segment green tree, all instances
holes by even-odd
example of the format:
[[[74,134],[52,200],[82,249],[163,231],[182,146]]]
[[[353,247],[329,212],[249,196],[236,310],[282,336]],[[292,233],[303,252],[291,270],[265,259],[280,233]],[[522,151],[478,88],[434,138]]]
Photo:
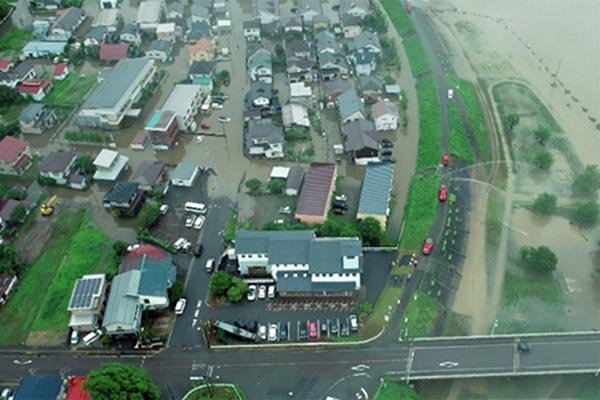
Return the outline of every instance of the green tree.
[[[511,131],[519,124],[520,120],[519,114],[511,113],[505,117],[505,126],[506,124],[508,130]]]
[[[7,107],[13,104],[17,99],[18,95],[16,91],[12,89],[7,86],[1,85],[0,88],[0,107]],[[0,9],[1,5],[5,2],[0,2]],[[1,14],[1,9],[0,11]]]
[[[250,195],[256,195],[260,194],[261,182],[261,181],[255,178],[253,178],[245,182],[245,185],[248,190]]]
[[[6,136],[11,135],[17,134],[20,130],[18,121],[14,121],[7,124],[0,125],[0,139]]]
[[[361,305],[358,313],[361,319],[365,319],[367,316],[371,314],[373,310],[373,306],[371,303],[367,302],[366,302],[362,304]]]
[[[227,70],[223,70],[218,73],[218,78],[220,82],[223,86],[227,87],[230,85],[231,81],[230,72]]]
[[[363,243],[369,246],[379,246],[384,236],[384,232],[379,221],[372,217],[367,217],[360,222],[358,228],[359,233]]]
[[[539,272],[550,272],[555,270],[558,259],[551,249],[546,246],[541,246],[537,248],[525,246],[520,249],[520,254],[521,260],[524,264],[526,266]]]
[[[549,129],[545,127],[540,127],[534,131],[534,135],[536,140],[539,144],[544,145],[547,143],[551,136],[551,133]]]
[[[237,303],[240,302],[248,290],[248,284],[240,278],[236,277],[232,279],[232,283],[227,292],[227,300],[233,303]]]
[[[151,380],[147,371],[142,368],[129,364],[111,363],[107,363],[94,370],[88,375],[88,379],[83,387],[89,392],[92,399],[131,400],[129,399],[148,400],[157,400],[160,396],[160,392],[158,388]]]
[[[26,191],[22,189],[18,188],[10,188],[5,194],[5,198],[8,199],[19,200],[23,200],[26,196]]]
[[[318,235],[322,237],[355,237],[359,236],[357,228],[355,223],[346,221],[338,218],[333,217],[329,217],[317,230]]]
[[[128,245],[124,242],[120,240],[116,240],[118,241],[113,242],[112,247],[113,251],[119,256],[122,256],[126,254]]]
[[[216,271],[212,276],[210,284],[210,292],[215,296],[221,296],[226,294],[228,290],[232,285],[232,277],[227,272],[223,271]]]
[[[582,172],[576,175],[572,185],[572,190],[575,195],[582,196],[591,196],[595,194],[598,189],[600,189],[600,172],[597,165],[587,165]]]
[[[547,215],[551,214],[555,211],[557,202],[557,198],[555,195],[548,193],[541,193],[536,199],[533,204],[532,208],[535,213]]]
[[[376,32],[378,34],[383,34],[387,33],[387,22],[380,8],[376,4],[372,4],[371,9],[371,13],[365,16],[363,20],[363,25],[368,30]]]
[[[554,160],[552,154],[546,151],[542,151],[537,153],[534,157],[533,164],[538,168],[545,171],[549,170],[552,165]]]
[[[573,217],[576,224],[582,227],[590,227],[595,225],[598,223],[599,219],[600,208],[597,202],[593,200],[590,200],[582,203],[578,203],[575,207]]]
[[[92,157],[88,155],[82,155],[77,158],[76,162],[76,166],[81,169],[82,172],[87,175],[91,175],[95,173],[96,171],[96,167],[93,162],[94,161]]]
[[[13,223],[18,223],[22,222],[25,218],[27,214],[27,210],[22,204],[18,204],[13,210],[10,216],[10,221]]]
[[[387,68],[393,68],[400,69],[400,63],[396,44],[394,40],[383,36],[380,40],[381,46],[382,48],[383,60]]]
[[[272,179],[268,182],[267,186],[269,190],[272,194],[281,194],[283,191],[285,187],[285,181],[284,181],[280,179]]]
[[[138,217],[138,227],[143,230],[149,228],[156,223],[160,216],[160,205],[157,203],[147,203],[140,213]]]
[[[9,274],[18,273],[20,270],[20,264],[18,261],[18,256],[15,248],[11,245],[4,244],[0,244],[0,274]]]
[[[180,280],[176,280],[173,284],[168,293],[169,295],[169,300],[171,304],[174,304],[180,299],[184,296],[184,285],[182,281]]]

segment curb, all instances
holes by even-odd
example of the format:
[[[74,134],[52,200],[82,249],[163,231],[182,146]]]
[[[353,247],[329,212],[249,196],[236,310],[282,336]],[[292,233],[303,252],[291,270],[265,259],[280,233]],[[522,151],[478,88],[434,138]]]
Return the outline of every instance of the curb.
[[[236,385],[230,384],[216,383],[218,384],[212,384],[209,386],[215,387],[227,387],[232,388],[236,395],[239,400],[243,400],[244,398],[243,397],[238,390]],[[208,387],[208,385],[204,384],[205,385],[198,386],[192,389],[186,393],[182,400],[186,400],[187,399],[194,393],[207,387]]]
[[[596,331],[580,331],[576,332],[567,332],[545,333],[534,333],[512,334],[479,335],[471,336],[461,336],[439,337],[417,338],[412,339],[413,342],[430,342],[437,341],[460,340],[470,340],[487,339],[496,338],[500,339],[505,338],[520,338],[527,337],[531,338],[540,337],[574,336],[586,335],[589,336],[600,336],[600,333]]]

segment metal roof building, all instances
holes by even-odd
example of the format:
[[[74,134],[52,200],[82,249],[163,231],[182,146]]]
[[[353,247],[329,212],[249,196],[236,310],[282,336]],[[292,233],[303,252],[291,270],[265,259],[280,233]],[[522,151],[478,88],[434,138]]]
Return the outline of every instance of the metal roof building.
[[[389,203],[393,187],[393,181],[394,163],[369,163],[367,166],[360,197],[357,215],[357,219],[363,219],[368,217],[372,217],[379,221],[383,229],[385,229],[389,212]]]
[[[310,224],[323,223],[325,220],[330,207],[331,197],[335,186],[337,174],[337,166],[333,163],[311,163],[309,170],[305,176],[303,185],[300,194],[297,208],[295,216],[299,220]]]

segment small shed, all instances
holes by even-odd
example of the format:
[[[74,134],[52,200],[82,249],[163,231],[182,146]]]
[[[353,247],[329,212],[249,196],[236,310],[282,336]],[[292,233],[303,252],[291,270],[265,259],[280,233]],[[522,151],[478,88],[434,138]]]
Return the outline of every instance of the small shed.
[[[288,196],[297,196],[301,188],[304,175],[303,169],[299,166],[295,166],[291,168],[290,167],[286,182],[285,194]]]
[[[270,175],[270,179],[281,179],[286,180],[288,177],[291,168],[287,167],[276,166],[274,167],[273,167]]]
[[[171,175],[171,183],[175,186],[188,187],[192,187],[197,176],[199,172],[198,165],[193,163],[187,162],[179,162],[176,168]]]
[[[139,131],[134,138],[130,145],[130,148],[134,150],[144,150],[149,142],[150,136],[146,131]]]

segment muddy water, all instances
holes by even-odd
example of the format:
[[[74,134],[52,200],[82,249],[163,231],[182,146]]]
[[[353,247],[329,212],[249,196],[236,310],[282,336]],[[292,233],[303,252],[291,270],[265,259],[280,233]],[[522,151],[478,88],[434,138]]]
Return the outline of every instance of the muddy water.
[[[512,238],[518,241],[518,246],[535,246],[546,245],[554,251],[558,259],[556,274],[563,284],[564,292],[567,299],[566,308],[568,318],[565,322],[565,328],[583,330],[600,329],[600,317],[598,313],[598,304],[600,304],[600,282],[592,275],[594,268],[593,264],[592,253],[596,248],[596,244],[600,236],[600,228],[590,232],[582,231],[563,218],[557,217],[539,217],[523,209],[515,211],[512,223],[515,228],[528,234],[515,236]]]

